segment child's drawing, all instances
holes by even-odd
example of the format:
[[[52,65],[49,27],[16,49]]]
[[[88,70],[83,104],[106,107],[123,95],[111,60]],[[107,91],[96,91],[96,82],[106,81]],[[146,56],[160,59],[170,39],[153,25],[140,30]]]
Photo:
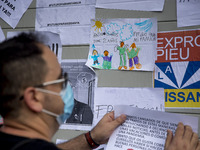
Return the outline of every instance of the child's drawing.
[[[125,70],[138,70],[153,71],[155,62],[155,52],[157,45],[157,20],[154,18],[138,18],[136,19],[109,19],[99,20],[93,21],[91,28],[91,33],[90,48],[88,58],[86,65],[96,68],[102,69]]]

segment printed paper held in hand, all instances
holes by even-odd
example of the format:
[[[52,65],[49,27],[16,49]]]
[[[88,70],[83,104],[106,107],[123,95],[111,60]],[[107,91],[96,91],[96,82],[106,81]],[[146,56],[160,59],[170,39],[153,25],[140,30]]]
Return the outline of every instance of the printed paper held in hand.
[[[115,149],[116,150],[125,150],[129,149],[140,150],[156,149],[163,150],[164,148],[165,141],[166,137],[167,129],[169,129],[174,132],[176,129],[178,122],[183,122],[183,124],[191,126],[194,132],[198,133],[198,119],[199,118],[190,116],[178,114],[162,112],[160,111],[155,111],[137,108],[136,108],[129,106],[122,105],[118,105],[114,107],[115,113],[115,117],[119,116],[121,114],[125,114],[127,115],[127,119],[124,124],[123,124],[118,128],[113,133],[110,138],[107,146],[107,150]]]

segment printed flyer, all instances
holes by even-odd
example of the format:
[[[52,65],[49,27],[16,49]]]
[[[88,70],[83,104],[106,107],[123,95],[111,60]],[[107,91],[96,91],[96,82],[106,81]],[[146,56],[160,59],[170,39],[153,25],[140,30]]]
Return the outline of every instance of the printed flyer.
[[[199,109],[200,107],[200,102],[199,104],[200,96],[200,49],[199,51],[200,45],[200,30],[187,30],[183,31],[163,32],[158,33],[158,38],[157,57],[155,69],[155,73],[154,88],[165,88],[165,108],[183,108],[190,109],[188,108]]]

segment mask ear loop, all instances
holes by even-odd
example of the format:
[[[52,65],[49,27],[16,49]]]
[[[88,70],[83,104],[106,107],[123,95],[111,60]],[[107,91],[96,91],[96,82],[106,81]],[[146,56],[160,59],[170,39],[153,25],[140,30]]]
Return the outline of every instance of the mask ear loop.
[[[42,113],[43,112],[50,115],[55,117],[59,117],[60,116],[56,114],[44,109],[42,109]]]
[[[35,89],[38,91],[40,91],[46,93],[55,95],[60,96],[60,93],[55,92],[44,89],[38,88]]]

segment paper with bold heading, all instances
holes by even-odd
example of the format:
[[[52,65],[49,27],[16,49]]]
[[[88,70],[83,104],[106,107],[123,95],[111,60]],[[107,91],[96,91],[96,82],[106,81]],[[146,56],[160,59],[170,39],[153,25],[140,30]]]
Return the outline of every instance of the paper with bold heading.
[[[35,29],[38,31],[50,31],[59,34],[61,39],[62,45],[72,45],[89,44],[90,30],[91,19],[95,19],[95,6],[93,5],[77,5],[75,6],[60,7],[42,8],[37,8],[36,10],[36,14]]]
[[[41,39],[43,43],[49,47],[54,53],[57,57],[59,63],[61,63],[62,55],[62,47],[61,40],[59,34],[53,33],[49,31],[43,31],[39,32],[41,36],[43,36],[46,38],[41,37],[43,38]],[[7,38],[10,38],[19,34],[23,32],[29,33],[29,31],[11,31],[13,32],[8,32],[7,34]]]
[[[134,150],[140,150],[149,149],[160,150],[164,150],[164,146],[166,138],[167,130],[170,129],[174,133],[176,129],[179,122],[181,122],[185,125],[187,125],[191,126],[194,132],[198,133],[198,117],[195,117],[187,115],[178,114],[162,112],[142,109],[138,108],[134,108],[129,106],[122,105],[120,106],[115,106],[114,109],[115,113],[115,117],[116,117],[122,114],[126,114],[127,118],[125,122],[121,126],[116,129],[109,139],[106,150],[112,150],[110,149],[119,150]]]
[[[174,31],[160,32],[157,34],[158,38],[157,39],[157,59],[155,64],[154,83],[154,88],[165,88],[165,108],[176,109],[184,108],[185,109],[200,109],[200,105],[199,101],[200,95],[200,53],[200,29],[195,29],[193,30]]]
[[[200,25],[200,8],[199,10],[200,6],[200,0],[177,0],[177,26],[180,27],[191,26]]]
[[[13,28],[15,28],[17,25],[22,16],[28,8],[32,1],[33,0],[20,0],[22,1],[16,0],[1,0],[0,7],[0,17],[6,22]]]
[[[135,107],[146,109],[161,111],[164,111],[164,89],[160,88],[125,88],[107,87],[97,87],[99,88],[95,88],[94,95],[94,111],[93,126],[97,124],[100,119],[107,113],[113,111],[113,106],[116,105],[129,105]]]
[[[5,36],[2,30],[1,25],[0,27],[0,41],[1,43],[4,39],[5,41]]]
[[[37,8],[40,7],[44,8],[47,7],[65,7],[71,5],[94,5],[96,4],[96,0],[58,0],[60,1],[56,0],[37,0],[36,6]]]
[[[100,69],[127,70],[136,70],[153,71],[154,69],[157,39],[157,18],[135,18],[133,19],[100,19],[92,20],[90,39],[90,49],[88,55],[88,59],[86,65],[92,67]]]
[[[163,10],[164,2],[166,1],[162,0],[131,0],[97,0],[96,5],[96,7],[100,8],[111,9],[115,9],[130,10],[147,11],[161,11]]]

